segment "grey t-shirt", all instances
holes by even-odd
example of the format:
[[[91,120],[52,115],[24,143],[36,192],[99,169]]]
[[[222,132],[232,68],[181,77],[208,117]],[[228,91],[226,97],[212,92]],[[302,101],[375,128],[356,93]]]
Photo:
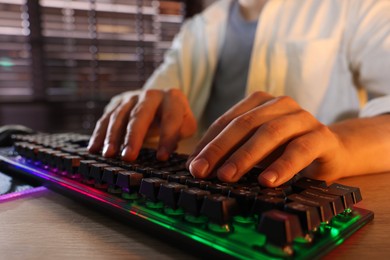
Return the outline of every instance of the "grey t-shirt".
[[[238,1],[233,1],[232,5],[229,12],[225,38],[219,58],[209,99],[206,107],[203,124],[207,127],[232,106],[244,98],[249,68],[252,49],[257,26],[257,21],[246,21],[240,13]]]

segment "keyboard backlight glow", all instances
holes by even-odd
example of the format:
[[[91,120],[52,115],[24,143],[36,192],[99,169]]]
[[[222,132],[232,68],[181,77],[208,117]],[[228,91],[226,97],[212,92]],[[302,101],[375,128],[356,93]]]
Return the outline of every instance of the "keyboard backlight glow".
[[[107,196],[106,193],[56,174],[44,169],[35,169],[37,166],[26,166],[24,161],[24,165],[16,164],[15,167],[19,167],[22,171],[27,171],[32,174],[80,194],[82,194],[100,202],[111,206],[150,221],[167,229],[173,230],[181,234],[215,249],[237,258],[242,259],[272,259],[279,258],[278,256],[272,257],[268,254],[263,252],[265,244],[265,237],[253,229],[249,229],[238,224],[234,226],[234,232],[227,234],[220,235],[203,228],[198,227],[166,215],[159,211],[145,207],[144,205],[137,202],[130,202],[123,199],[112,196]],[[328,250],[333,247],[342,243],[347,235],[352,232],[341,233],[353,226],[354,232],[362,226],[354,224],[361,219],[360,214],[352,217],[343,218],[343,221],[338,221],[336,216],[334,222],[337,228],[323,225],[323,228],[327,229],[330,235],[320,241],[314,246],[308,248],[306,244],[294,243],[293,247],[295,256],[299,259],[310,259],[316,256],[325,248]]]

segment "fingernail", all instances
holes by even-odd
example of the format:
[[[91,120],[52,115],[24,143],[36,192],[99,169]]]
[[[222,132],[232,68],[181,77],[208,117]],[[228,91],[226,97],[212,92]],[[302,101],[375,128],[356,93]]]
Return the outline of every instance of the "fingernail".
[[[220,176],[224,176],[224,177],[229,179],[233,178],[237,171],[237,168],[235,164],[229,162],[221,167],[218,171],[218,175]]]
[[[270,182],[273,183],[277,180],[278,176],[278,174],[272,171],[267,171],[263,173],[260,176]]]
[[[111,145],[109,144],[105,144],[107,145],[104,145],[102,152],[103,155],[106,155],[109,151],[111,147]]]
[[[190,164],[190,170],[191,174],[197,177],[205,177],[207,171],[209,167],[209,165],[208,161],[203,158],[199,158],[201,159],[197,159]]]
[[[121,157],[125,157],[129,155],[130,153],[131,155],[132,149],[130,147],[126,147],[122,150]]]
[[[192,162],[194,158],[194,156],[189,156],[186,162],[186,167],[189,168],[191,163],[192,163]]]

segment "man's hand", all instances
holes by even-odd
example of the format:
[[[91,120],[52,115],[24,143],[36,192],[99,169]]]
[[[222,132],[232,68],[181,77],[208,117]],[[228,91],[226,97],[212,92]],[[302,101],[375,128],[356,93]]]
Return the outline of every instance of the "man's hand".
[[[160,138],[156,157],[160,160],[166,160],[169,156],[176,148],[178,142],[182,139],[190,136],[195,133],[197,126],[196,121],[189,106],[187,99],[179,89],[170,89],[168,90],[147,90],[129,95],[110,111],[106,111],[98,121],[95,128],[88,147],[89,151],[96,154],[102,150],[103,156],[108,157],[112,157],[121,152],[122,159],[126,161],[131,161],[136,159],[146,137],[156,135]],[[123,147],[122,151],[119,150]]]
[[[301,108],[295,101],[288,97],[273,97],[266,93],[256,92],[236,105],[218,119],[208,130],[187,162],[194,177],[203,178],[216,174],[221,181],[234,182],[238,180],[248,171],[258,164],[266,167],[264,171],[258,178],[259,182],[264,185],[274,187],[288,181],[291,177],[310,165],[310,172],[314,172],[316,177],[329,180],[337,178],[344,169],[348,154],[338,135],[328,127],[322,124],[309,113]]]

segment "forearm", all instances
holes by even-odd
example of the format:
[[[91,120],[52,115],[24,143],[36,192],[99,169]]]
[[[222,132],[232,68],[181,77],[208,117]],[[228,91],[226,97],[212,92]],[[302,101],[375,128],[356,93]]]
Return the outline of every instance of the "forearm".
[[[345,156],[345,175],[338,177],[343,177],[373,173],[390,172],[390,114],[385,114],[379,116],[367,118],[359,118],[347,120],[329,126],[331,130],[335,132],[339,137],[344,147],[347,154]]]

